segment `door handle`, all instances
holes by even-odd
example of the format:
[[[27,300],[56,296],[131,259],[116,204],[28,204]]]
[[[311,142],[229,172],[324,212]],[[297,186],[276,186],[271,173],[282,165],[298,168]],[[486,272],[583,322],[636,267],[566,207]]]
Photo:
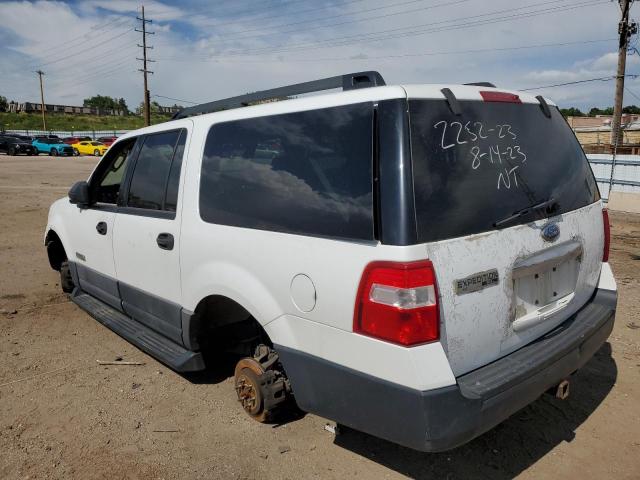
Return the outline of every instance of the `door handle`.
[[[96,231],[101,235],[106,235],[107,231],[107,226],[106,222],[100,221],[96,226]]]
[[[172,250],[174,246],[174,238],[172,234],[168,233],[160,233],[157,238],[157,243],[159,247],[160,248],[166,250]]]

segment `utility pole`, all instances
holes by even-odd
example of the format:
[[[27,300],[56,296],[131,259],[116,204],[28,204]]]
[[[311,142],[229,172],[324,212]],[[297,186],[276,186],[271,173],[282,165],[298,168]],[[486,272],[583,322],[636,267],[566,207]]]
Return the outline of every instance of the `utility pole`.
[[[624,83],[626,67],[626,58],[629,41],[632,35],[637,32],[637,23],[633,22],[629,23],[629,13],[630,7],[634,0],[618,0],[621,10],[621,19],[618,26],[619,36],[619,42],[618,63],[616,79],[616,86],[614,110],[611,126],[611,143],[616,151],[620,138],[620,132],[623,103]]]
[[[155,61],[147,58],[147,49],[153,49],[153,46],[147,46],[146,36],[156,33],[147,31],[146,26],[147,23],[152,23],[152,20],[146,20],[145,15],[144,6],[141,6],[141,17],[135,17],[142,22],[142,30],[136,29],[136,31],[142,33],[142,45],[138,44],[138,47],[143,48],[143,57],[136,59],[143,62],[143,68],[138,70],[143,72],[144,84],[144,117],[146,126],[150,126],[150,93],[148,87],[148,80],[147,76],[149,73],[153,74],[153,71],[148,70],[147,64]]]
[[[41,110],[43,125],[43,129],[46,133],[46,128],[45,107],[44,99],[43,86],[43,81],[42,77],[45,73],[40,70],[39,70],[35,72],[39,75],[40,86],[41,96]]]

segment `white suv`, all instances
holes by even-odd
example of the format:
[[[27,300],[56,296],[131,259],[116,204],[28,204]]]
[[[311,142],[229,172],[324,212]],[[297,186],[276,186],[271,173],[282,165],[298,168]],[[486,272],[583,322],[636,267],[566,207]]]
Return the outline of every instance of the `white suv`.
[[[386,86],[377,72],[362,72],[236,97],[185,109],[171,121],[128,133],[112,145],[87,182],[79,182],[50,209],[45,239],[52,268],[60,271],[64,288],[78,305],[115,332],[180,373],[206,368],[203,352],[213,349],[243,355],[236,368],[235,390],[244,409],[259,421],[267,421],[293,401],[301,408],[359,430],[423,451],[445,450],[471,440],[561,383],[566,396],[567,379],[597,351],[612,331],[618,294],[608,260],[608,219],[584,153],[557,108],[542,97],[498,89],[489,84]],[[334,91],[294,98],[290,96],[330,89]]]

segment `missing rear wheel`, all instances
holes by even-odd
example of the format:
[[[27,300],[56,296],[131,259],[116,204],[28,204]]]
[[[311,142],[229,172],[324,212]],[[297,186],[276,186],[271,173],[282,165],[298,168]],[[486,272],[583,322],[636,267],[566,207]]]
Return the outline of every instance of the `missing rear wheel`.
[[[235,370],[235,388],[238,400],[247,414],[259,422],[264,423],[274,420],[285,408],[291,395],[290,385],[279,362],[277,352],[264,345],[258,345],[254,357],[243,358],[237,364]]]

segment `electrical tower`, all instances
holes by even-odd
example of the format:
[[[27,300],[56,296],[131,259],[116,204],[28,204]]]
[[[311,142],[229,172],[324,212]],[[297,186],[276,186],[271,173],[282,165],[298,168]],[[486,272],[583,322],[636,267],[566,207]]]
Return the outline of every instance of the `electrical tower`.
[[[141,30],[136,28],[135,31],[142,33],[142,45],[138,44],[138,47],[142,48],[144,57],[136,59],[143,62],[143,68],[138,70],[143,72],[144,84],[144,118],[146,127],[150,125],[150,93],[148,87],[148,73],[153,74],[153,71],[148,70],[147,64],[155,61],[147,58],[147,49],[153,49],[153,46],[147,46],[147,35],[152,35],[156,33],[147,31],[146,26],[147,23],[152,23],[152,21],[145,18],[144,6],[141,6],[141,17],[135,17],[141,22],[142,26]]]
[[[39,70],[35,72],[39,75],[40,86],[41,96],[41,109],[43,125],[43,130],[46,131],[45,107],[44,100],[43,82],[42,77],[46,74],[40,70]]]
[[[629,41],[632,35],[637,34],[637,23],[629,20],[629,10],[634,0],[618,0],[621,10],[621,19],[618,26],[619,38],[618,66],[617,68],[614,110],[611,126],[611,143],[615,150],[620,140],[621,114],[622,116],[623,100],[624,84],[626,65],[626,59]]]

